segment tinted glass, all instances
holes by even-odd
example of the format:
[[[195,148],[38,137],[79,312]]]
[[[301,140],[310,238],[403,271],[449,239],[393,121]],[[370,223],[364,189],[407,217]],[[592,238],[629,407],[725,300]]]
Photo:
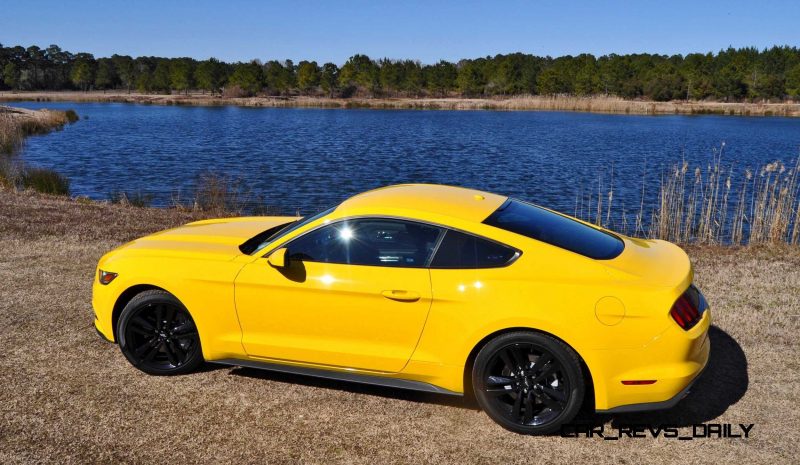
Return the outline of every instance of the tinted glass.
[[[290,227],[298,221],[290,222],[278,225],[264,231],[249,239],[239,246],[241,251],[246,254],[251,254],[264,244],[269,243],[272,237],[277,235],[281,231]]]
[[[515,254],[515,250],[502,245],[467,234],[452,230],[447,230],[431,264],[431,268],[488,268],[504,266]]]
[[[269,234],[272,230],[265,231],[266,238],[253,250],[255,252],[260,251],[270,244],[276,241],[291,232],[305,225],[325,216],[334,211],[336,207],[332,207],[324,211],[318,213],[312,216],[306,217],[289,224],[285,225],[273,233]],[[249,242],[256,238],[254,238],[247,241]]]
[[[569,218],[530,204],[514,200],[509,200],[483,222],[493,226],[551,244],[564,249],[595,259],[610,259],[619,255],[624,247],[623,241],[616,236],[591,227]]]
[[[442,228],[407,221],[383,219],[359,219],[329,225],[304,235],[287,245],[290,259],[319,262],[361,265],[402,267],[423,267],[427,265]]]

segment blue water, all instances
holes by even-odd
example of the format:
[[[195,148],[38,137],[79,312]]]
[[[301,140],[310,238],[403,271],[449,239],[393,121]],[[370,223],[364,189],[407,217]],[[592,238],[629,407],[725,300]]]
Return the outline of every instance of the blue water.
[[[573,214],[579,196],[597,195],[599,181],[605,196],[613,181],[615,211],[638,209],[644,178],[646,207],[657,200],[659,177],[663,169],[686,158],[692,168],[708,164],[724,142],[723,163],[733,165],[735,174],[778,159],[788,163],[800,154],[800,119],[769,117],[694,116],[642,116],[547,112],[285,109],[20,102],[13,105],[30,108],[74,108],[83,119],[60,132],[29,139],[20,157],[25,163],[51,167],[70,177],[72,194],[107,200],[115,190],[151,194],[153,205],[170,205],[175,197],[189,198],[200,175],[209,171],[238,181],[243,197],[290,212],[311,213],[364,190],[395,183],[426,182],[466,186],[511,195]]]

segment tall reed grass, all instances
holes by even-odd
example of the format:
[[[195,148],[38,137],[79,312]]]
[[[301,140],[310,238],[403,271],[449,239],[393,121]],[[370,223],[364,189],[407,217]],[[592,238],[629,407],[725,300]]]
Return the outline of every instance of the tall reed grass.
[[[46,110],[28,111],[7,107],[0,107],[0,154],[10,155],[20,149],[25,138],[31,135],[45,134],[55,130],[63,128],[66,124],[72,123],[78,120],[78,115],[72,110],[64,111]]]
[[[657,200],[652,208],[646,209],[647,183],[643,175],[638,211],[628,212],[621,203],[614,204],[613,167],[611,181],[607,186],[601,175],[598,180],[596,196],[593,191],[587,196],[582,193],[576,197],[575,215],[583,220],[636,237],[666,240],[682,244],[734,245],[776,243],[800,244],[800,157],[787,165],[779,160],[754,169],[735,170],[733,165],[723,164],[724,143],[705,166],[690,166],[688,162],[682,161],[661,172]]]
[[[59,195],[69,195],[69,181],[66,177],[51,169],[25,166],[20,162],[7,157],[18,151],[22,146],[26,137],[39,134],[45,134],[63,127],[78,120],[77,114],[72,110],[65,111],[39,110],[35,111],[15,108],[0,106],[0,156],[6,155],[5,159],[0,160],[0,184],[13,188],[30,189],[45,193]]]
[[[70,184],[68,178],[53,170],[45,168],[33,167],[28,167],[21,163],[15,163],[9,160],[0,160],[0,185],[15,189],[32,189],[39,192],[55,195],[69,195],[70,191]]]
[[[172,206],[178,210],[210,212],[215,215],[224,216],[245,215],[281,215],[281,209],[267,204],[263,196],[257,195],[247,188],[243,181],[229,176],[207,172],[199,175],[195,181],[193,188],[188,198],[183,196],[180,191],[173,193],[172,198]]]

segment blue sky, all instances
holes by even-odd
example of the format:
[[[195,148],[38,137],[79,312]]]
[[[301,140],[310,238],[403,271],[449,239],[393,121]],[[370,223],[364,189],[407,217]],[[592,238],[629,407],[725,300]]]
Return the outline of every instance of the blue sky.
[[[132,55],[215,57],[228,61],[259,59],[309,59],[342,63],[353,53],[365,53],[374,58],[413,58],[428,63],[520,51],[531,54],[556,56],[589,52],[593,54],[647,52],[664,54],[716,51],[726,47],[786,45],[800,46],[800,1],[668,1],[514,1],[500,2],[416,0],[404,1],[242,1],[238,0],[198,1],[88,1],[0,0],[0,44],[49,46],[52,42],[72,52],[85,51],[100,57],[116,53]]]

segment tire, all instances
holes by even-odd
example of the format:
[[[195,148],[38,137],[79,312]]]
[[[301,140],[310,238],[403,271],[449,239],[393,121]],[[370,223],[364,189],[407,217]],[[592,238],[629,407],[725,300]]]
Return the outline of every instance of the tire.
[[[548,335],[531,331],[516,331],[498,336],[487,343],[479,352],[474,363],[472,373],[472,384],[476,399],[481,408],[498,424],[511,431],[523,434],[549,434],[559,431],[562,425],[572,420],[578,412],[584,399],[585,387],[578,356],[568,345]]]
[[[177,298],[163,290],[148,290],[136,295],[123,309],[118,320],[117,331],[121,351],[133,366],[146,373],[153,375],[176,375],[188,373],[197,369],[204,361],[198,332],[190,313]]]

